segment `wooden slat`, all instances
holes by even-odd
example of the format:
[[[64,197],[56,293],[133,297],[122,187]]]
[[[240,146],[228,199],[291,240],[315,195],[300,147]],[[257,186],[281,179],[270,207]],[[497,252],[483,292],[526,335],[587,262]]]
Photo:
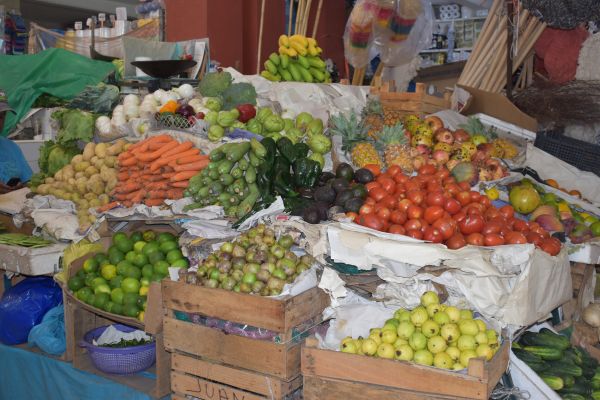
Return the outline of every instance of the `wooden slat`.
[[[233,366],[243,368],[278,377],[287,380],[294,378],[300,373],[300,343],[289,345],[276,344],[272,342],[252,339],[239,336],[226,334],[218,330],[187,322],[165,317],[164,322],[165,348],[169,350],[189,353],[206,359]]]
[[[176,372],[171,372],[172,390],[175,392],[205,400],[229,399],[244,400],[265,400],[266,397],[258,395],[228,386],[209,381],[201,378],[183,374]]]
[[[285,326],[284,333],[289,331],[306,321],[314,318],[322,314],[322,312],[330,303],[330,297],[323,291],[317,288],[313,288],[289,299],[285,304],[285,311],[284,315],[285,321]]]

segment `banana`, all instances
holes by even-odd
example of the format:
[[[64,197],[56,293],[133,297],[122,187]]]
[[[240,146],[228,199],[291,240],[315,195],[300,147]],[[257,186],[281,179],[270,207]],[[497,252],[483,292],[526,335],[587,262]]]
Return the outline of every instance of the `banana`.
[[[288,47],[289,47],[289,39],[287,35],[282,34],[279,38],[278,42],[279,46]]]
[[[307,55],[307,51],[306,47],[302,46],[298,41],[291,41],[290,43],[290,47],[296,51],[299,55],[305,56]]]
[[[269,60],[274,64],[277,66],[280,65],[280,57],[275,53],[271,53],[269,57]]]
[[[316,48],[312,45],[309,44],[308,49],[308,54],[311,56],[318,56],[318,52]]]
[[[280,55],[286,55],[290,57],[294,57],[297,56],[297,51],[292,48],[288,48],[284,46],[280,46],[278,52],[279,50]]]
[[[287,49],[287,55],[290,57],[295,57],[299,54],[298,53],[293,47],[291,47]]]
[[[323,52],[322,48],[321,48],[317,46],[316,49],[319,55]]]
[[[298,65],[297,68],[301,75],[304,82],[308,82],[311,83],[314,81],[313,77],[309,71],[305,68],[300,65]]]
[[[288,68],[288,69],[294,81],[301,82],[303,81],[301,73],[300,74],[298,66],[291,62]]]
[[[325,62],[319,58],[317,57],[307,57],[308,63],[309,61],[310,66],[320,69],[324,69],[326,66]]]
[[[287,54],[281,54],[279,58],[280,58],[280,64],[284,69],[288,69],[287,68],[289,64],[289,58]]]
[[[325,74],[320,70],[316,68],[313,67],[309,69],[309,70],[312,76],[319,82],[323,82],[325,79]]]
[[[317,47],[318,46],[316,40],[313,38],[309,38],[311,37],[305,39],[307,39],[308,46],[310,46]]]
[[[275,81],[276,82],[281,80],[281,77],[278,75],[272,74],[268,71],[265,70],[260,73],[261,76],[271,81]]]
[[[291,74],[288,70],[281,68],[279,68],[279,73],[284,81],[292,81],[293,79],[293,78]]]
[[[301,44],[301,46],[305,47],[305,49],[308,45],[308,41],[306,37],[301,35],[294,35],[290,37],[290,42],[297,42]]]
[[[269,59],[264,62],[264,66],[267,71],[274,75],[277,74],[277,68],[275,64]]]
[[[298,61],[301,66],[307,69],[311,68],[310,67],[310,64],[307,58],[301,55],[299,56],[298,57]]]

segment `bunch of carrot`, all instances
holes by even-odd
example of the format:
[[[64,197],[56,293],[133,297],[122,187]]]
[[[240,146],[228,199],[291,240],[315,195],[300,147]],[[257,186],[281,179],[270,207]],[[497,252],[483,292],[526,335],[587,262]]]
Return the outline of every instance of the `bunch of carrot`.
[[[208,165],[209,161],[208,155],[200,154],[199,149],[193,147],[193,143],[189,141],[180,143],[167,134],[161,134],[144,140],[132,145],[118,156],[119,166],[118,183],[111,195],[124,206],[129,207],[135,204],[143,203],[149,206],[157,206],[163,204],[165,199],[179,199],[183,197],[183,192],[187,187],[191,178]]]

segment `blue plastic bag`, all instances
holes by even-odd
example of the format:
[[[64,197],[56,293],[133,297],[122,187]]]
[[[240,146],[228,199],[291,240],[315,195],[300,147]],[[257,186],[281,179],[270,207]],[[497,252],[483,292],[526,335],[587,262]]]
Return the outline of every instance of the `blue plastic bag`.
[[[58,284],[48,277],[32,277],[24,280],[6,291],[0,302],[0,342],[9,345],[21,344],[26,342],[30,331],[35,325],[39,324],[48,310],[62,303],[62,292]]]
[[[59,305],[48,311],[44,316],[40,324],[33,327],[29,333],[28,338],[28,344],[30,347],[37,346],[46,353],[59,356],[65,352],[66,348],[66,341],[64,319],[64,309],[63,305]]]

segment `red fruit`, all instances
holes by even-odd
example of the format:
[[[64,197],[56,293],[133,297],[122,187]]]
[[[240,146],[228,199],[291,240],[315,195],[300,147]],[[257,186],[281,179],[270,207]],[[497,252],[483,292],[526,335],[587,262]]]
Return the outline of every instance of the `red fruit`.
[[[438,205],[434,205],[436,206],[431,206],[426,208],[424,214],[424,220],[430,224],[442,217],[444,213],[444,209],[440,206]]]
[[[450,218],[442,218],[435,221],[432,226],[440,231],[442,235],[444,240],[449,240],[452,236],[456,234],[457,226],[456,222]]]
[[[387,173],[392,176],[392,177],[402,173],[402,169],[397,165],[392,165],[387,169],[386,173]]]
[[[469,194],[470,194],[471,202],[478,202],[480,200],[481,196],[479,192],[474,191],[470,191]]]
[[[456,233],[451,237],[447,240],[446,245],[449,249],[459,249],[465,246],[467,243],[463,235],[459,233]]]
[[[561,243],[557,238],[551,237],[549,238],[543,239],[543,240],[540,246],[541,249],[546,252],[552,256],[556,255],[560,252],[561,248]]]
[[[372,214],[366,214],[360,215],[359,220],[359,224],[376,230],[382,230],[382,229],[384,225],[382,220],[376,215],[371,213]]]
[[[423,208],[415,205],[410,205],[412,206],[409,206],[406,213],[408,218],[411,219],[418,219],[422,217],[424,212]]]
[[[443,236],[441,232],[436,228],[429,226],[425,231],[423,235],[423,238],[428,241],[435,243],[441,243],[443,240]]]
[[[427,164],[418,169],[418,175],[432,175],[436,173],[436,171],[437,171],[435,166],[430,164]]]
[[[493,221],[491,221],[486,223],[481,231],[482,234],[485,235],[493,234],[502,232],[501,231],[503,226],[499,222]]]
[[[462,143],[467,141],[470,140],[470,135],[463,129],[457,129],[457,130],[453,132],[454,140],[457,142]]]
[[[531,231],[526,234],[527,242],[533,244],[538,247],[540,247],[544,239],[542,235],[536,232]]]
[[[423,237],[423,233],[419,230],[407,230],[406,233],[406,235],[416,239],[422,239]]]
[[[441,193],[443,192],[429,192],[427,195],[426,200],[426,204],[430,206],[441,206],[445,203],[445,199],[443,194]]]
[[[418,230],[420,231],[422,227],[423,226],[421,221],[418,219],[409,219],[405,222],[404,227],[407,231],[414,230]]]
[[[447,198],[444,204],[444,208],[449,214],[454,215],[457,213],[461,210],[461,205],[458,200],[451,198]]]
[[[506,206],[502,206],[499,210],[500,214],[502,214],[506,219],[513,218],[514,216],[514,211],[513,207],[509,205],[504,205]]]
[[[370,214],[374,212],[374,206],[370,204],[364,204],[360,207],[359,211],[359,215],[361,215]]]
[[[238,120],[241,122],[245,123],[256,116],[256,111],[255,107],[251,104],[243,104],[236,107],[239,112],[239,115]]]
[[[390,221],[394,224],[398,224],[402,225],[407,221],[407,217],[406,213],[399,210],[395,210],[394,212],[393,210],[390,216]]]
[[[483,228],[485,222],[482,216],[478,214],[468,214],[465,219],[461,220],[458,224],[460,230],[464,235],[468,235],[472,233],[480,232]]]
[[[412,203],[416,205],[420,205],[424,200],[424,193],[420,190],[409,190],[407,193],[407,197]]]
[[[393,224],[389,226],[388,232],[394,234],[399,234],[404,235],[406,232],[405,228],[401,225],[397,224]]]
[[[354,212],[347,212],[345,216],[351,219],[351,221],[356,221],[358,217],[358,214]]]
[[[480,233],[473,233],[468,235],[465,239],[467,243],[471,245],[482,246],[484,245],[484,236]]]
[[[520,219],[516,218],[515,220],[514,218],[513,229],[514,231],[523,232],[528,232],[529,230],[529,223]]]
[[[455,195],[456,200],[463,206],[470,204],[471,200],[471,199],[470,195],[468,191],[461,191]]]
[[[487,246],[495,246],[504,244],[505,242],[504,238],[501,235],[497,234],[490,234],[484,236],[484,245]]]
[[[413,205],[412,201],[408,199],[403,199],[398,202],[397,209],[401,211],[406,212],[409,206]]]
[[[507,244],[525,244],[528,242],[526,237],[522,232],[512,231],[507,233],[504,237]]]
[[[386,207],[382,207],[377,210],[376,215],[384,221],[388,221],[390,219],[391,211]]]

